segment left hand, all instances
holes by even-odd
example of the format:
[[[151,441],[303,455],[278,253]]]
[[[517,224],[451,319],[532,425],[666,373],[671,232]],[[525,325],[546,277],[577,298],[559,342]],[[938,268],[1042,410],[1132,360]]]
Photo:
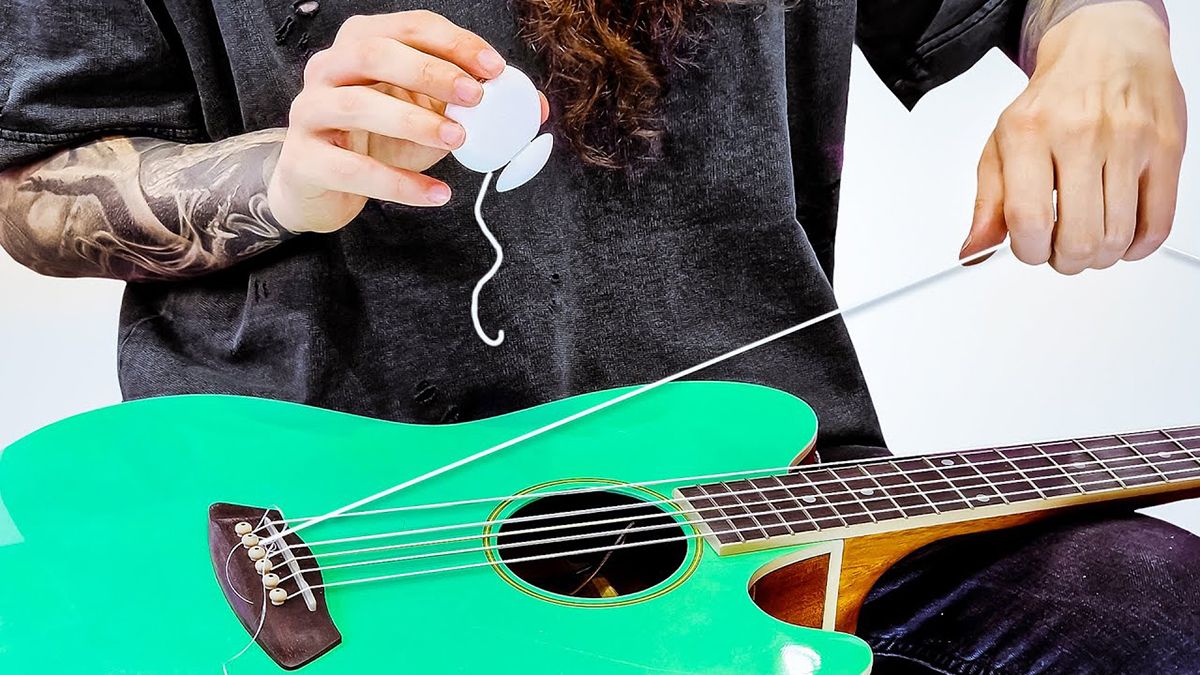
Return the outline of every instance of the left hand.
[[[1035,265],[1047,262],[1062,274],[1076,274],[1088,268],[1105,269],[1120,260],[1138,260],[1153,253],[1169,235],[1174,215],[1187,123],[1184,95],[1172,63],[1167,30],[1160,17],[1141,2],[1118,2],[1079,9],[1048,31],[1039,46],[1036,69],[1026,90],[1003,112],[979,162],[976,208],[971,230],[961,254],[962,258],[1002,242],[1008,233],[1014,254],[1023,262]],[[1057,214],[1052,191],[1057,190]]]

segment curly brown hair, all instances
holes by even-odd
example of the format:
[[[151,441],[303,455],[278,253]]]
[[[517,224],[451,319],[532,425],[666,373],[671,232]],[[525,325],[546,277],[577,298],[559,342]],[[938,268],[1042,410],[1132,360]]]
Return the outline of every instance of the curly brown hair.
[[[704,10],[720,0],[512,0],[523,38],[543,60],[548,76],[543,85],[558,110],[562,132],[585,163],[611,169],[624,168],[641,159],[652,158],[660,153],[665,126],[662,107],[670,72],[694,63],[705,28]]]

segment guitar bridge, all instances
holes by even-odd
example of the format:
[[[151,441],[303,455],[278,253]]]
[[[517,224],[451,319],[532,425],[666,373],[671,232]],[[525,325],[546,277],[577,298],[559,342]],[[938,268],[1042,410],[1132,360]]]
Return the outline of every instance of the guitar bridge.
[[[210,557],[218,582],[231,608],[243,626],[271,659],[284,669],[293,670],[308,664],[339,644],[342,636],[334,625],[327,609],[319,569],[304,570],[298,559],[313,560],[311,551],[296,534],[287,534],[280,540],[287,546],[267,554],[271,566],[261,570],[249,553],[254,548],[245,546],[237,525],[247,522],[263,540],[281,533],[274,523],[284,519],[279,510],[220,503],[210,505],[208,516],[208,533]],[[284,580],[269,588],[263,578],[273,570]],[[279,600],[283,593],[271,598],[271,590],[286,591],[286,600]]]

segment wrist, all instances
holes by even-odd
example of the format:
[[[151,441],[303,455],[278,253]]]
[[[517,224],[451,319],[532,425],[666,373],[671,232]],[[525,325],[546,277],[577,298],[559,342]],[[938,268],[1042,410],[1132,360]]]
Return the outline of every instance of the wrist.
[[[1018,64],[1028,75],[1032,76],[1037,64],[1038,55],[1044,39],[1060,23],[1080,10],[1100,5],[1119,4],[1126,5],[1159,27],[1169,32],[1169,19],[1162,0],[1029,0],[1022,26],[1020,46],[1018,53]]]

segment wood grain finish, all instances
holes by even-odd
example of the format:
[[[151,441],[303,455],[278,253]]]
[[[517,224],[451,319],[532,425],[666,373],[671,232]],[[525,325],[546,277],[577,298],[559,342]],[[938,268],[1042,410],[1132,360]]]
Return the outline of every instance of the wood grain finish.
[[[750,588],[751,597],[759,608],[771,616],[794,625],[815,628],[822,628],[826,597],[826,583],[830,570],[831,553],[794,562],[766,574],[753,583]]]
[[[1200,487],[1192,490],[1137,495],[1117,503],[1086,504],[934,525],[849,538],[845,538],[840,570],[832,570],[839,575],[835,627],[839,632],[855,633],[862,606],[874,585],[885,572],[906,556],[929,544],[953,537],[1020,526],[1061,515],[1068,510],[1075,512],[1086,510],[1098,512],[1116,508],[1126,511],[1176,500],[1200,496]],[[783,566],[763,576],[752,587],[751,594],[756,604],[770,615],[793,624],[811,627],[821,625],[821,612],[827,599],[825,595],[828,556],[820,556]]]

